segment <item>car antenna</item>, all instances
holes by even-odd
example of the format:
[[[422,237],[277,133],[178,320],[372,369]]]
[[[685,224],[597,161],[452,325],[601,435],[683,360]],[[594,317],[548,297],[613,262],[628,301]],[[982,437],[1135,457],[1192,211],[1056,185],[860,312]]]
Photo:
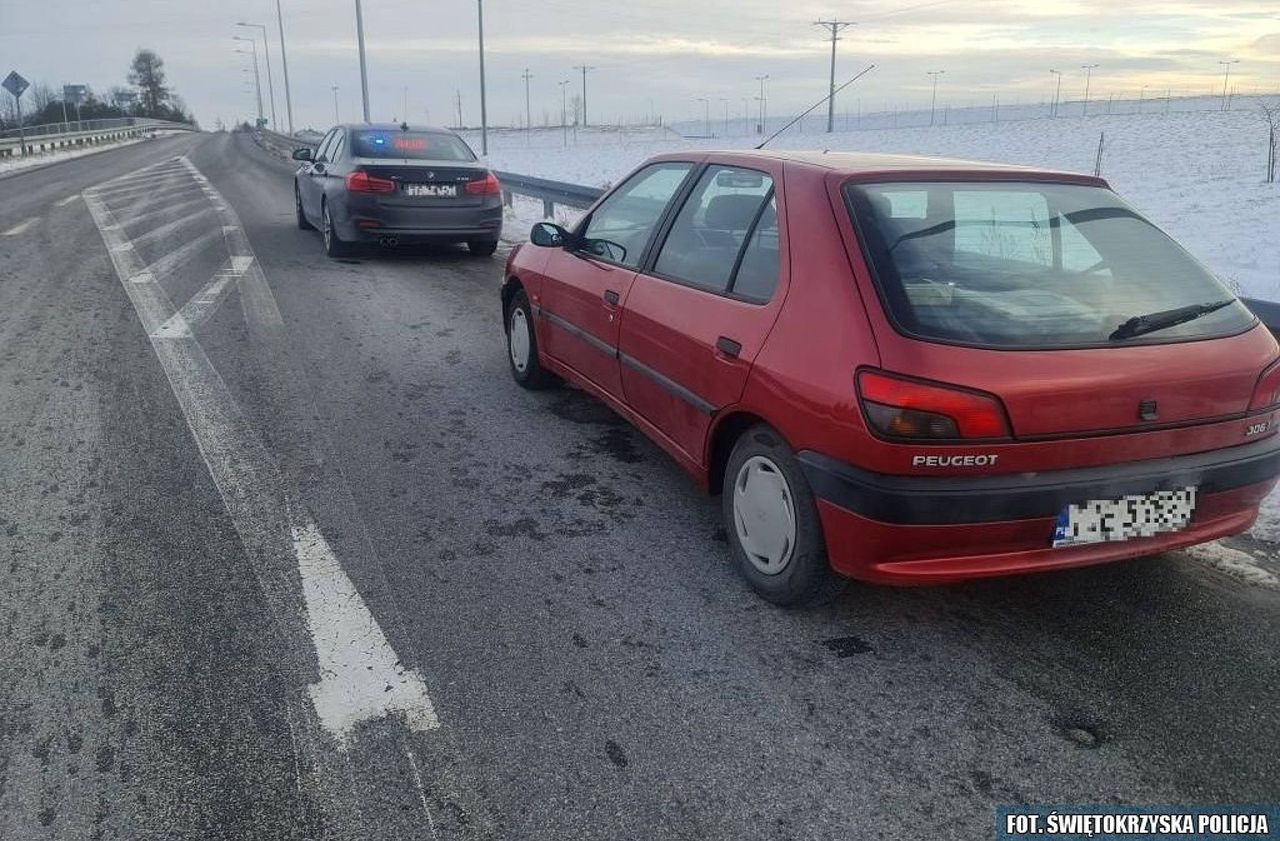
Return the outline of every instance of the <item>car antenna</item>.
[[[837,88],[828,95],[794,118],[780,129],[754,148],[759,150],[815,109],[828,101],[841,91],[876,67],[872,64]]]

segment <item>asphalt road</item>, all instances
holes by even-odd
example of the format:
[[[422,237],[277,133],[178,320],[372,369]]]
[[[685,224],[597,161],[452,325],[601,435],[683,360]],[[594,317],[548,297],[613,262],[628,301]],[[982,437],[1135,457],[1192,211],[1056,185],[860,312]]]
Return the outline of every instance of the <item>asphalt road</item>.
[[[1075,572],[934,589],[852,588],[830,607],[787,613],[755,599],[731,570],[714,500],[701,497],[673,463],[599,404],[570,389],[530,395],[509,381],[496,299],[501,262],[447,249],[326,260],[317,235],[294,228],[289,167],[238,134],[207,134],[152,141],[0,180],[0,838],[847,839],[989,838],[995,804],[1277,802],[1280,792],[1280,592],[1243,583],[1182,554]]]

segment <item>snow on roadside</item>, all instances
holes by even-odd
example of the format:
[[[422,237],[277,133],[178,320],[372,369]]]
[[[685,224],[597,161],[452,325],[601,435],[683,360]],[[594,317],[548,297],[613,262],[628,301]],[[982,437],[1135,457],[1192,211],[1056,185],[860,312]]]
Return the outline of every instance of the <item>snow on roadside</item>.
[[[1260,566],[1250,554],[1217,542],[1195,546],[1182,550],[1185,554],[1226,574],[1250,584],[1270,589],[1280,590],[1280,578]]]

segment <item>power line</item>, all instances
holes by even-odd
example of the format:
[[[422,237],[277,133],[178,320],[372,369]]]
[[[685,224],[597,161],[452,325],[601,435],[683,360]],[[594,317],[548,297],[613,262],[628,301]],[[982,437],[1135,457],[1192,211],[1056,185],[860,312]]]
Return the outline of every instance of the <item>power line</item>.
[[[855,25],[853,21],[827,20],[814,21],[814,25],[826,27],[830,31],[831,47],[829,97],[827,101],[828,109],[827,132],[831,134],[834,130],[835,82],[836,56],[837,43],[840,39],[839,34],[845,29]]]

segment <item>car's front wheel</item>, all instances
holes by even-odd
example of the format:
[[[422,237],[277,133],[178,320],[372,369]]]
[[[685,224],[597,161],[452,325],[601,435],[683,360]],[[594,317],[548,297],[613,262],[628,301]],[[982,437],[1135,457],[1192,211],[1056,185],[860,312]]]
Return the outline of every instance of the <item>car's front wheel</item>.
[[[471,254],[476,256],[483,257],[491,256],[496,252],[498,245],[498,240],[488,240],[468,241],[467,245]]]
[[[821,603],[838,595],[846,581],[830,567],[816,503],[798,462],[790,448],[776,431],[763,424],[748,429],[738,440],[728,460],[724,476],[722,510],[732,554],[743,577],[758,595],[781,606],[798,606]]]
[[[300,230],[314,230],[314,226],[307,218],[304,211],[299,188],[295,181],[295,208],[297,225]]]
[[[338,258],[346,256],[350,253],[350,244],[342,240],[335,229],[327,202],[322,202],[322,230],[325,253],[331,258]]]
[[[522,289],[516,291],[508,306],[506,316],[506,329],[508,349],[508,359],[512,376],[519,385],[530,390],[540,390],[552,387],[558,383],[558,378],[540,365],[536,335],[531,317],[531,307],[526,293]]]

